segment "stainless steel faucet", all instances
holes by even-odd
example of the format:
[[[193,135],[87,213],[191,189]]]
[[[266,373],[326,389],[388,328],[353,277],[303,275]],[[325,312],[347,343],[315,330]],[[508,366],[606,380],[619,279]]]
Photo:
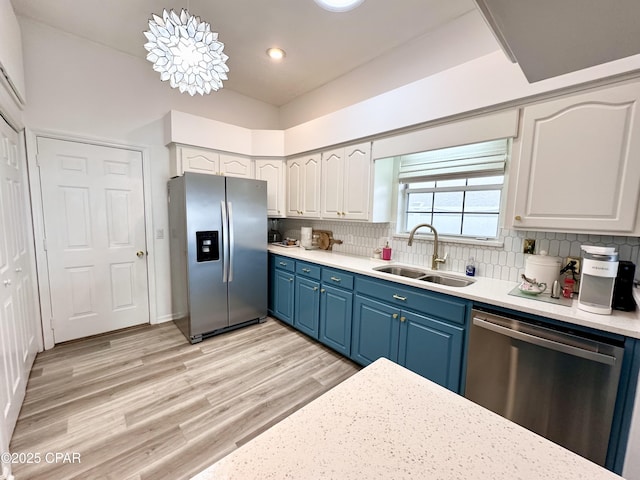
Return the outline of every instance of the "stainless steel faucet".
[[[438,263],[446,263],[447,254],[443,258],[439,258],[438,253],[438,234],[436,229],[432,225],[427,223],[423,223],[418,225],[414,227],[410,233],[408,242],[408,246],[412,245],[415,233],[419,228],[423,227],[427,227],[431,229],[433,233],[434,237],[434,251],[432,257],[432,264],[431,268],[434,270],[438,270]]]

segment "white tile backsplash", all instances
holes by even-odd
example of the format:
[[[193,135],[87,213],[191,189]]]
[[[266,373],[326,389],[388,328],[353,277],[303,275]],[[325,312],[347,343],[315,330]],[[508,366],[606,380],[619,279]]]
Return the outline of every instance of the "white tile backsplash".
[[[531,232],[501,229],[500,238],[504,247],[485,247],[481,245],[470,245],[441,241],[439,247],[440,256],[449,253],[446,263],[439,266],[441,270],[459,273],[464,273],[468,257],[474,257],[476,265],[476,275],[512,281],[516,282],[524,271],[525,256],[522,252],[524,238],[536,238],[536,254],[545,249],[551,256],[581,256],[581,244],[616,247],[621,260],[631,261],[638,266],[640,262],[640,238],[608,235],[594,235],[548,232]],[[301,226],[310,226],[315,229],[332,230],[334,238],[343,240],[343,244],[334,246],[333,251],[360,256],[371,257],[375,248],[382,247],[387,238],[392,249],[392,261],[430,267],[434,242],[426,240],[415,240],[411,248],[407,244],[407,238],[393,237],[395,223],[373,224],[354,222],[284,219],[280,224],[280,230],[284,236],[299,239]],[[640,272],[636,268],[636,277],[640,277]]]

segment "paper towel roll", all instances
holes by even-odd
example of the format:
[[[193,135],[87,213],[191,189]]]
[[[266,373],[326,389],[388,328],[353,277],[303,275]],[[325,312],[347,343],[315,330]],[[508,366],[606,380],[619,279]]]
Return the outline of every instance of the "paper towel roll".
[[[310,248],[312,245],[312,227],[301,227],[301,240],[300,240],[302,247],[306,248]]]

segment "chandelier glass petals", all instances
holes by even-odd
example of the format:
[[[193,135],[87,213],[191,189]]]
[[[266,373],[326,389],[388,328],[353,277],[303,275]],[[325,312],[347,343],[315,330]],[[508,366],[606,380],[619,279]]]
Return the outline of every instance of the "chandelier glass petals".
[[[144,32],[147,42],[143,46],[148,52],[146,59],[153,64],[153,69],[159,73],[162,81],[169,81],[171,88],[178,88],[181,93],[186,92],[193,96],[197,93],[204,95],[223,87],[222,81],[228,79],[229,67],[225,64],[229,57],[223,53],[224,44],[218,41],[218,34],[211,31],[210,24],[200,21],[199,17],[191,16],[184,8],[179,15],[174,10],[168,11],[164,9],[161,17],[153,13],[149,23],[149,30]]]

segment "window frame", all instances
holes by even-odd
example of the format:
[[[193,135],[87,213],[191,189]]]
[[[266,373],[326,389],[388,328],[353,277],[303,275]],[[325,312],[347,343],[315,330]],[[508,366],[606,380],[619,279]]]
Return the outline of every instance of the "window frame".
[[[507,179],[506,172],[501,174],[484,172],[479,174],[440,176],[432,179],[435,183],[435,187],[428,187],[410,188],[411,183],[424,183],[431,180],[423,177],[412,182],[404,180],[399,182],[398,220],[396,230],[396,236],[401,237],[408,236],[410,231],[407,227],[408,213],[415,213],[408,211],[409,193],[463,192],[461,216],[460,228],[462,231],[465,214],[484,214],[497,216],[497,226],[495,236],[485,236],[444,233],[439,235],[443,240],[464,243],[472,243],[481,242],[485,244],[489,242],[496,245],[502,244],[500,234],[501,225],[504,212],[504,203],[505,183]],[[472,212],[464,210],[466,193],[472,191],[496,191],[497,189],[500,193],[497,212]],[[502,175],[502,183],[495,183],[479,185],[467,185],[469,179],[498,177]],[[437,182],[464,178],[465,186],[456,186],[438,187]],[[417,234],[415,238],[431,238],[431,233],[425,230],[423,235]],[[436,211],[432,202],[430,212],[424,211],[430,214],[433,220],[433,213],[443,213]]]

